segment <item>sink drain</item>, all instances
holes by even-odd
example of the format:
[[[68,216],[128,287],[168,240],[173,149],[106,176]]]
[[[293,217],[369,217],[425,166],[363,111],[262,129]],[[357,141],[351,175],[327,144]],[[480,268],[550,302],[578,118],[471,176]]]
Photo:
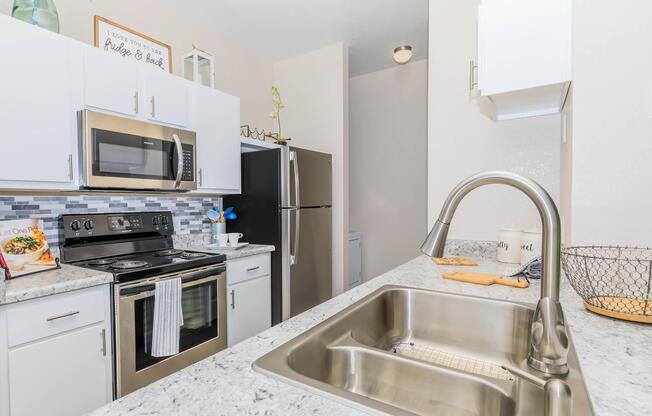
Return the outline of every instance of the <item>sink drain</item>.
[[[496,379],[510,381],[514,381],[515,377],[509,372],[505,370],[499,365],[495,363],[479,360],[427,346],[416,345],[415,343],[408,343],[401,342],[392,345],[389,349],[393,353],[407,357],[413,358],[469,373],[480,375]]]

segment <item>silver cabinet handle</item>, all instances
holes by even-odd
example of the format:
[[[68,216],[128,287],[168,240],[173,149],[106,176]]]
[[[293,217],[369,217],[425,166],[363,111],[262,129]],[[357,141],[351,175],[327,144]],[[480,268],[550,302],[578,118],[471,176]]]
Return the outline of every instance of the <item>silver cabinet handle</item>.
[[[69,179],[72,181],[74,179],[73,170],[73,156],[74,155],[70,154],[68,156],[68,173]]]
[[[230,295],[231,293],[231,308],[234,309],[235,309],[235,294],[234,290],[231,290]]]
[[[151,100],[151,117],[154,118],[155,118],[155,96],[152,96],[150,102]]]
[[[475,60],[470,60],[469,63],[469,90],[473,92],[474,88],[479,84],[476,80],[475,74],[475,70],[479,67],[475,64]]]
[[[199,185],[201,188],[203,181],[203,175],[202,168],[199,168],[198,173],[198,177]]]
[[[248,268],[247,271],[248,272],[250,272],[260,269],[260,266],[255,266],[257,267]]]
[[[106,356],[107,354],[106,341],[106,331],[103,327],[100,334],[101,338],[101,351],[103,356]]]
[[[178,155],[177,172],[174,187],[175,189],[179,187],[182,178],[184,161],[184,157],[181,142],[178,135],[175,132],[172,136],[175,143]]]
[[[79,309],[75,311],[72,311],[65,313],[57,315],[54,315],[47,318],[46,319],[48,322],[64,318],[76,315],[80,313]]]
[[[135,114],[138,114],[139,112],[139,94],[137,90],[134,94],[134,110]]]

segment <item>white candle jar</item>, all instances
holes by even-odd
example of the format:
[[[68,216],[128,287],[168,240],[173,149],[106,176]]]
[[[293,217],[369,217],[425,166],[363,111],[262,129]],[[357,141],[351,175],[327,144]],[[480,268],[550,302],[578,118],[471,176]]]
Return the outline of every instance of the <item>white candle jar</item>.
[[[541,256],[542,246],[542,232],[538,229],[528,229],[524,230],[521,243],[520,262],[523,264],[531,260],[536,257]]]
[[[520,264],[521,258],[521,247],[522,231],[517,229],[509,228],[504,228],[499,231],[497,246],[497,259],[499,262],[515,264]]]

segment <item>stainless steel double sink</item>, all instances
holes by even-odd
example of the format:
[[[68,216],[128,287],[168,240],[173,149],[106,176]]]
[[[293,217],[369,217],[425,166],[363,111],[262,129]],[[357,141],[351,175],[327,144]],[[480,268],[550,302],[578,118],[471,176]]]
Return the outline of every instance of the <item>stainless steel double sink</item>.
[[[504,370],[503,366],[511,366],[526,372],[532,372],[525,363],[528,351],[529,329],[534,310],[533,305],[445,293],[398,286],[384,286],[334,316],[260,358],[254,364],[255,370],[367,412],[395,415],[493,416],[544,415],[544,396],[543,389]],[[589,415],[593,414],[576,355],[571,341],[568,361],[571,372],[563,379],[571,388],[573,415]]]

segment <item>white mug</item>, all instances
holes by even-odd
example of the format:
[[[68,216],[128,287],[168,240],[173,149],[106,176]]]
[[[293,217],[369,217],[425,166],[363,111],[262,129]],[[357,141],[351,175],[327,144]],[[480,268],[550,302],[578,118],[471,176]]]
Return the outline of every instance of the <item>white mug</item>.
[[[229,235],[230,234],[222,233],[220,234],[218,234],[217,237],[218,245],[221,247],[225,247],[228,245]]]
[[[499,233],[497,247],[497,259],[499,262],[508,263],[519,264],[521,257],[521,243],[522,233],[519,229],[506,228],[502,228]]]
[[[237,247],[238,245],[238,240],[244,235],[241,233],[229,233],[228,236],[229,243],[231,247]]]

